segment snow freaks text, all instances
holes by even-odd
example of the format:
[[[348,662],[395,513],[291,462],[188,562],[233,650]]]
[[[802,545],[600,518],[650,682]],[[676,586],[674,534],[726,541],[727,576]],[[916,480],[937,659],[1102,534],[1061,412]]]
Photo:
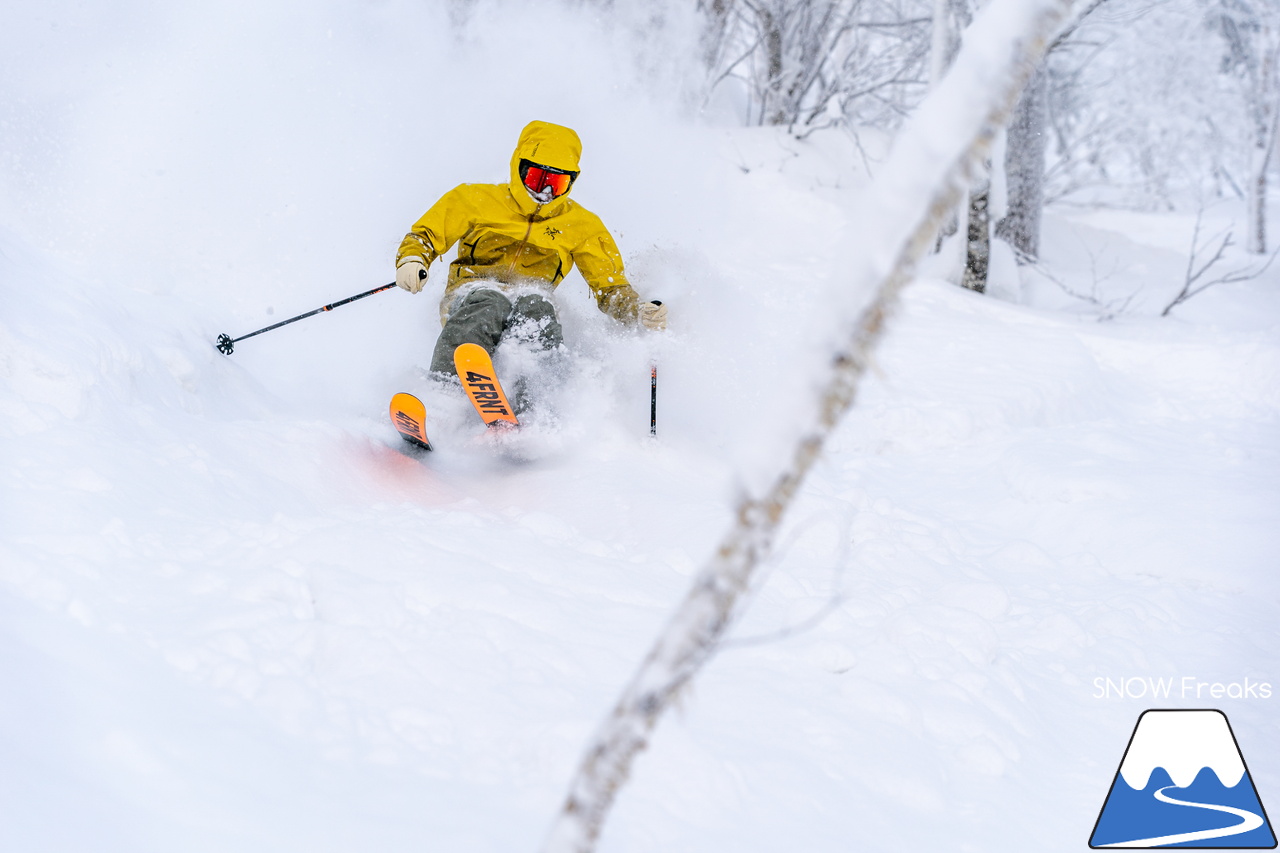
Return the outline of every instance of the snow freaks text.
[[[1181,699],[1192,700],[1215,699],[1270,699],[1274,693],[1270,682],[1257,681],[1247,677],[1242,680],[1225,683],[1205,681],[1193,676],[1163,678],[1147,676],[1113,678],[1100,676],[1093,679],[1093,699]]]

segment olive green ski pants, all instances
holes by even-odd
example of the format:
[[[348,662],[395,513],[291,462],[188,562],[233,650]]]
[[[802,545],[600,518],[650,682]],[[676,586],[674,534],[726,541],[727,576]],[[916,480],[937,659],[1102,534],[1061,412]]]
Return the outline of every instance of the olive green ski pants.
[[[469,292],[453,307],[436,343],[431,364],[431,372],[456,375],[453,353],[463,343],[477,343],[492,356],[504,336],[525,341],[545,350],[556,350],[563,342],[563,332],[552,302],[535,292],[518,295],[514,302],[498,290],[487,288],[478,288]]]

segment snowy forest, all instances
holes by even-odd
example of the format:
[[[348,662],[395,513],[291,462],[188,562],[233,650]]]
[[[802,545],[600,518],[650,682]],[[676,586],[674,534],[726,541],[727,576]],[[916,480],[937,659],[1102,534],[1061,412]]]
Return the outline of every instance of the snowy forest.
[[[1280,787],[1280,150],[1280,2],[1267,0],[395,0],[199,4],[54,0],[0,13],[0,850],[40,853],[312,851],[1060,851],[1173,844],[1273,848]],[[575,129],[583,150],[571,197],[605,223],[638,296],[667,306],[666,329],[647,329],[604,314],[582,267],[553,282],[565,367],[540,375],[509,337],[493,355],[498,377],[519,376],[538,404],[517,431],[488,430],[462,392],[430,375],[454,246],[411,288],[396,288],[396,248],[422,213],[459,185],[507,183],[520,130],[535,119]],[[1126,751],[1148,709],[1221,711],[1232,737],[1196,754],[1181,736],[1147,736],[1140,761]],[[422,398],[432,451],[406,446],[387,404],[398,391]]]

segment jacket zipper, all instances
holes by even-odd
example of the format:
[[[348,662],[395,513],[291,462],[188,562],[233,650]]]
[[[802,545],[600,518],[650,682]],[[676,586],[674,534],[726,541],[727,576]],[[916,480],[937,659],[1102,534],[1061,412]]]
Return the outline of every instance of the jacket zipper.
[[[542,205],[538,205],[533,213],[529,217],[525,235],[516,250],[509,265],[507,275],[512,278],[515,274],[518,261],[527,245],[535,218]]]

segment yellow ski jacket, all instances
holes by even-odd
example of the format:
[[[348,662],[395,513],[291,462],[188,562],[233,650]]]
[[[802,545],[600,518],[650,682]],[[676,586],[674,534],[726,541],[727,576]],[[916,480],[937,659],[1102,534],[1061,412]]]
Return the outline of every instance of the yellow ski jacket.
[[[458,258],[453,261],[441,306],[442,323],[458,290],[468,282],[486,280],[505,284],[540,283],[554,287],[577,265],[602,311],[624,322],[635,322],[639,298],[625,277],[620,250],[599,218],[568,197],[571,191],[545,204],[537,204],[519,178],[520,160],[578,173],[582,145],[576,133],[569,128],[535,120],[524,128],[512,158],[509,184],[463,184],[448,192],[415,223],[398,248],[397,265],[406,258],[421,258],[426,266],[459,243]]]

